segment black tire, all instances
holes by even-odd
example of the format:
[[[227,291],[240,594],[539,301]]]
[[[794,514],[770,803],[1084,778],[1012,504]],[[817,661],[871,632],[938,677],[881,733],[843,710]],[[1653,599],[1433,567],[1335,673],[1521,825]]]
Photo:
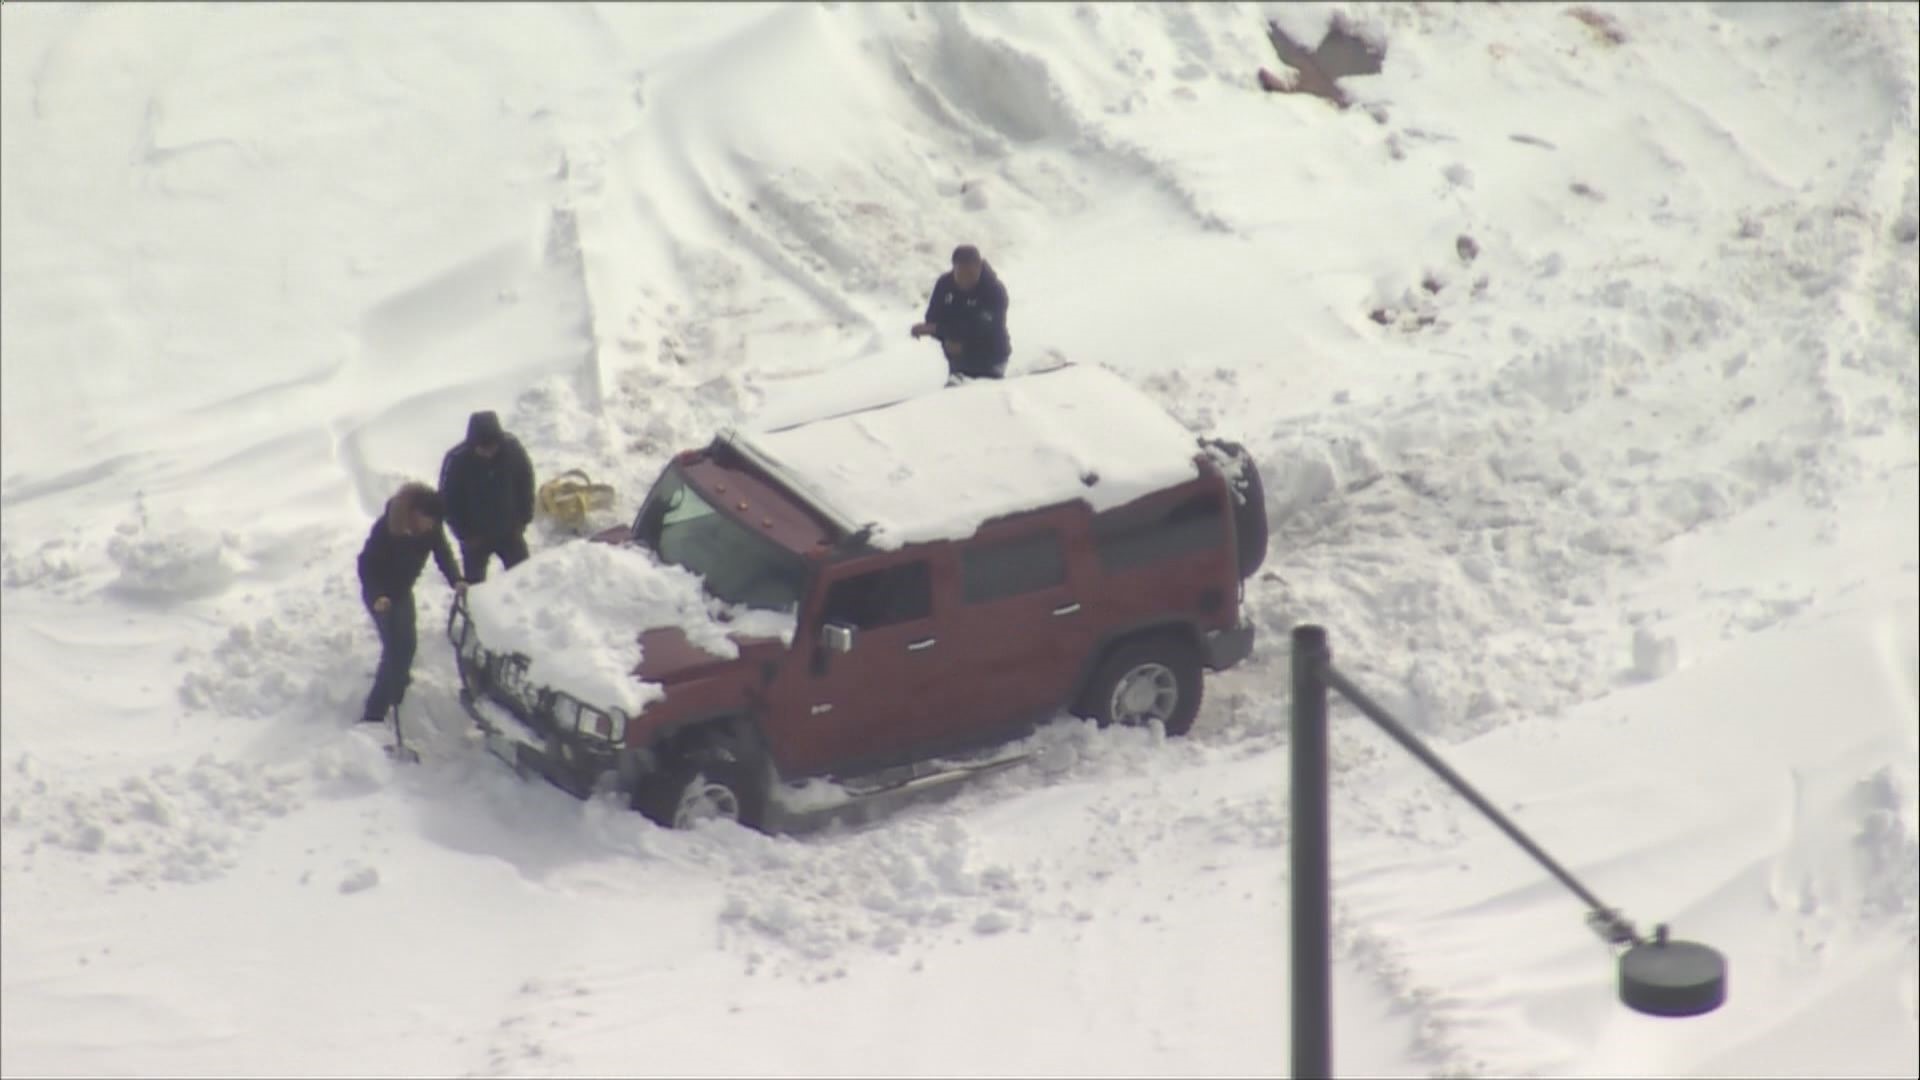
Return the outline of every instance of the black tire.
[[[1210,443],[1238,463],[1238,477],[1232,477],[1234,521],[1239,575],[1242,580],[1249,578],[1260,568],[1266,558],[1269,539],[1269,532],[1263,482],[1250,453],[1239,443],[1217,439]]]
[[[663,827],[683,829],[710,818],[730,819],[750,829],[763,829],[770,788],[765,760],[738,746],[734,740],[713,736],[697,736],[687,748],[663,758],[660,769],[638,780],[632,798],[632,807]]]
[[[1204,691],[1200,658],[1191,644],[1171,636],[1158,636],[1121,644],[1102,662],[1086,689],[1079,712],[1104,727],[1115,723],[1139,725],[1158,719],[1169,737],[1186,736],[1195,721]]]

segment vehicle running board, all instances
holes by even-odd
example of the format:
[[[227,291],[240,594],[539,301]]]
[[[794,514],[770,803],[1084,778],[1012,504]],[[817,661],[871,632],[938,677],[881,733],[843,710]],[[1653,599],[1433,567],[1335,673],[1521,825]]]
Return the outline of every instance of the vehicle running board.
[[[839,786],[851,798],[862,799],[884,794],[905,794],[975,777],[1020,763],[1032,756],[1028,752],[971,762],[938,761],[886,770],[840,782]]]

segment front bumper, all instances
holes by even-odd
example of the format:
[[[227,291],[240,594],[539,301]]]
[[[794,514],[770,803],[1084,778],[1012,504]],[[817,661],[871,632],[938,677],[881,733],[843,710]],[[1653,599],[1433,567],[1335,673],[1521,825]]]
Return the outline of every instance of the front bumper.
[[[617,711],[595,707],[563,691],[533,685],[525,678],[530,659],[523,654],[488,651],[482,646],[463,599],[456,599],[449,614],[447,633],[454,650],[461,685],[460,702],[483,735],[488,751],[524,776],[536,775],[585,800],[611,777],[630,784],[639,757],[622,747],[627,718]],[[488,717],[484,704],[503,710],[506,717]]]
[[[1251,655],[1255,633],[1252,625],[1238,625],[1231,628],[1207,632],[1204,639],[1204,661],[1207,670],[1218,671],[1235,666]]]

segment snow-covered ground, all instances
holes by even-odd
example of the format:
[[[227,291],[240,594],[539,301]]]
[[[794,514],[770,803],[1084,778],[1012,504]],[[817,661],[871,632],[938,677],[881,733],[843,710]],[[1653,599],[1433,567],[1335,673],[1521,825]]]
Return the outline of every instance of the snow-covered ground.
[[[666,5],[6,5],[0,12],[0,875],[0,1070],[10,1074],[1276,1074],[1287,1068],[1286,632],[1300,621],[1327,625],[1337,659],[1612,904],[1727,954],[1732,998],[1713,1016],[1661,1022],[1625,1011],[1577,903],[1352,711],[1335,714],[1336,1070],[1347,1075],[1914,1075],[1918,1070],[1920,463],[1916,9],[1911,5]],[[401,772],[351,729],[377,652],[352,575],[368,522],[401,479],[430,479],[473,408],[497,408],[547,477],[576,466],[616,485],[623,519],[667,457],[729,425],[773,427],[810,407],[938,385],[937,347],[906,340],[952,245],[977,242],[1011,289],[1015,371],[1067,358],[1115,368],[1197,431],[1244,441],[1266,475],[1274,544],[1247,602],[1264,635],[1248,665],[1215,680],[1191,738],[1057,723],[1036,761],[861,826],[774,839],[728,827],[670,834],[617,807],[515,780],[472,742],[454,699],[444,586],[426,574],[410,717],[427,761]],[[1269,13],[1311,42],[1336,10],[1388,45],[1382,73],[1345,81],[1355,106],[1257,90]]]

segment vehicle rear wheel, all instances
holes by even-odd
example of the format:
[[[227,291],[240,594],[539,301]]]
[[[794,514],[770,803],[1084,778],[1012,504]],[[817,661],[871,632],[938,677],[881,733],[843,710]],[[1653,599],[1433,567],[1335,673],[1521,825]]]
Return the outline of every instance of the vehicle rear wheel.
[[[632,807],[660,825],[675,829],[689,829],[707,821],[730,821],[758,830],[764,822],[768,788],[764,763],[741,755],[710,739],[677,756],[659,772],[639,779],[633,795]]]
[[[1157,637],[1121,645],[1102,663],[1089,686],[1080,711],[1104,726],[1116,723],[1141,727],[1158,720],[1169,737],[1188,734],[1198,713],[1202,695],[1202,676],[1199,658],[1192,646],[1174,637]]]

